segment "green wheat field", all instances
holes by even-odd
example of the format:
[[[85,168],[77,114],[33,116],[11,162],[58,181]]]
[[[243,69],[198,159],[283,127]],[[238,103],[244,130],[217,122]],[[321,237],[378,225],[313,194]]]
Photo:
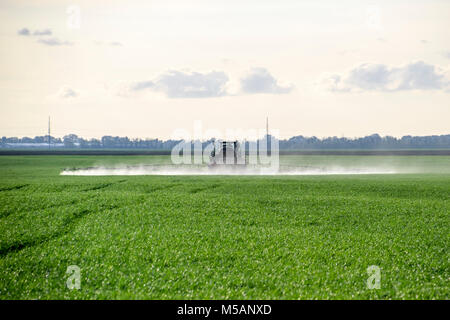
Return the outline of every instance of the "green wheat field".
[[[61,172],[66,168],[170,163],[170,157],[163,156],[0,156],[0,299],[446,299],[450,299],[449,230],[450,194],[450,156],[282,156],[281,165],[298,166],[394,168],[398,174],[255,176],[61,176]],[[74,265],[80,267],[81,288],[70,290],[66,284],[68,278],[67,267]],[[380,289],[369,289],[367,268],[372,265],[380,267]]]

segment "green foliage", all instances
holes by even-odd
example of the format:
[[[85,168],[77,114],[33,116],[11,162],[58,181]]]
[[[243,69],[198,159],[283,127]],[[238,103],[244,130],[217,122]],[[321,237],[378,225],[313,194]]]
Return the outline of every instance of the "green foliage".
[[[168,157],[139,157],[39,156],[0,157],[0,299],[327,299],[449,299],[449,240],[450,174],[425,174],[267,177],[259,176],[123,176],[99,177],[58,176],[63,168],[119,164],[168,163]],[[381,267],[381,290],[370,290],[366,288],[367,268],[370,264]],[[69,290],[66,286],[68,265],[78,265],[81,270],[81,290]],[[420,163],[443,168],[448,165],[449,157],[423,157]],[[288,164],[326,161],[319,157],[282,159]],[[345,160],[352,165],[357,157]]]

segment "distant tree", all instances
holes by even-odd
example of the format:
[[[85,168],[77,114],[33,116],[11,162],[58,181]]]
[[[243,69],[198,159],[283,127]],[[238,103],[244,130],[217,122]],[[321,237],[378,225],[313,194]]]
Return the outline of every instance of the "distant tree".
[[[339,138],[335,136],[320,139],[316,137],[295,136],[288,139],[279,141],[280,150],[330,149],[397,149],[420,148],[450,148],[450,135],[414,136],[407,135],[399,139],[391,136],[382,137],[378,134],[373,134],[368,136],[356,138],[349,138],[343,137]],[[84,139],[74,134],[69,134],[62,138],[50,137],[51,144],[64,143],[65,148],[105,148],[109,149],[124,148],[134,148],[156,150],[170,150],[181,141],[178,140],[140,139],[129,139],[128,137],[110,136],[104,136],[100,139]],[[48,143],[48,136],[37,136],[33,138],[27,137],[20,138],[16,137],[4,137],[1,138],[0,147],[8,147],[8,144],[23,143],[32,144],[34,143],[39,144]],[[214,140],[213,139],[201,142],[204,147]],[[248,140],[245,145],[247,150],[249,145]]]
[[[64,147],[69,148],[73,148],[79,146],[79,139],[77,135],[73,134],[69,134],[63,137],[63,139]]]

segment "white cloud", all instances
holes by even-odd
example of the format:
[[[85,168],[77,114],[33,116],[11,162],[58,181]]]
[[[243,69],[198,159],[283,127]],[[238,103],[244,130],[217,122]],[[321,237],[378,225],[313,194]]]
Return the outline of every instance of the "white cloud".
[[[333,74],[324,76],[321,82],[327,90],[341,92],[370,91],[381,91],[390,92],[408,90],[449,90],[450,86],[450,80],[444,70],[438,67],[421,61],[418,61],[401,66],[393,67],[382,64],[372,64],[368,63],[362,64],[344,74]]]
[[[66,99],[75,98],[79,96],[79,93],[73,89],[67,86],[63,86],[59,91],[57,95],[57,97],[61,98],[62,99]]]
[[[221,71],[213,71],[208,73],[190,72],[184,72],[171,70],[152,80],[142,81],[136,82],[128,86],[127,90],[120,89],[119,95],[124,96],[130,96],[133,92],[137,92],[147,90],[162,92],[169,98],[205,98],[235,95],[234,91],[230,85],[229,78],[227,74]],[[264,68],[253,68],[250,73],[240,80],[240,88],[236,91],[245,94],[265,93],[276,94],[288,93],[292,90],[293,86],[283,86],[279,85],[277,80]]]
[[[264,68],[253,68],[248,75],[241,79],[241,88],[242,92],[252,94],[261,93],[265,93],[280,94],[289,93],[293,88],[291,85],[287,86],[283,86],[279,85],[277,80]]]
[[[137,82],[130,86],[130,91],[140,91],[148,89],[164,92],[168,98],[201,98],[218,97],[227,95],[225,86],[228,81],[228,76],[223,72],[217,72],[213,71],[208,73],[200,73],[196,72],[188,73],[177,71],[170,71],[153,80]]]
[[[117,41],[103,42],[105,41],[94,41],[94,45],[95,44],[99,46],[108,45],[108,46],[119,47],[124,45],[121,42]]]
[[[130,89],[133,91],[138,91],[146,89],[150,89],[155,88],[155,83],[152,81],[140,81],[142,82],[137,82],[132,85],[131,85]]]
[[[19,30],[18,31],[18,35],[25,36],[29,36],[31,34],[29,29],[27,28],[23,28]]]
[[[48,46],[69,46],[73,45],[73,43],[68,41],[63,41],[56,38],[50,38],[46,39],[39,39],[38,42]]]
[[[33,33],[34,36],[47,36],[52,35],[52,31],[49,29],[45,29],[41,30],[35,30]]]
[[[52,31],[49,29],[48,28],[40,30],[36,30],[33,32],[32,32],[27,28],[23,28],[19,30],[18,31],[18,35],[25,36],[47,36],[52,35]]]

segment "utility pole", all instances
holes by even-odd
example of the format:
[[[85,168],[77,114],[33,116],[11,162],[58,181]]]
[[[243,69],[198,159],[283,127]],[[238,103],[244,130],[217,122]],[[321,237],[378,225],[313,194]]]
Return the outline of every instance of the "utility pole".
[[[266,138],[265,136],[266,149],[267,155],[271,155],[271,147],[269,135],[269,126],[268,115],[266,118]]]
[[[50,150],[51,144],[51,138],[50,133],[51,135],[50,122],[50,115],[48,118],[48,147]]]

